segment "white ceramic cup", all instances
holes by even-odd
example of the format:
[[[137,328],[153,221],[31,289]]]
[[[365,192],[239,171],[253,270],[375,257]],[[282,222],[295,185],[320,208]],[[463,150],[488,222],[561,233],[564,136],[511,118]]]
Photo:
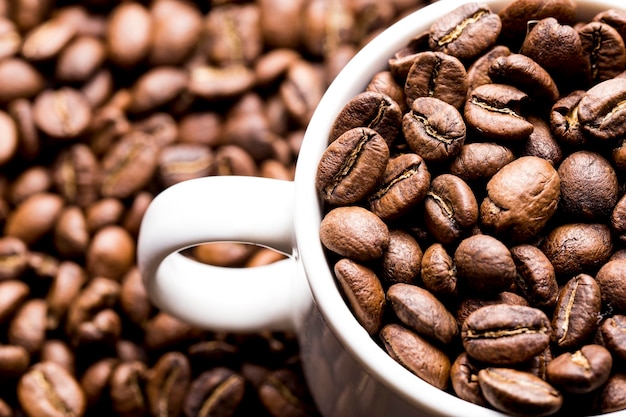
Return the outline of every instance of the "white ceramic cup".
[[[428,384],[405,369],[378,346],[356,320],[341,296],[320,242],[319,235],[322,207],[315,188],[316,165],[327,146],[330,128],[337,114],[351,98],[363,90],[375,72],[387,68],[388,59],[414,36],[428,30],[432,22],[468,0],[441,0],[417,11],[392,26],[374,39],[350,61],[327,90],[309,124],[300,150],[294,182],[251,177],[209,177],[187,181],[168,188],[154,199],[144,216],[138,243],[138,264],[151,299],[158,307],[183,320],[207,329],[240,332],[257,331],[263,329],[296,331],[298,338],[305,375],[316,404],[325,417],[479,416],[488,417],[502,414],[464,401]],[[212,267],[195,262],[177,252],[203,242],[238,241],[269,247],[287,254],[287,259],[267,266],[237,269]],[[579,19],[588,20],[599,11],[611,8],[626,8],[622,0],[578,1]],[[510,0],[484,0],[496,13]],[[625,411],[606,415],[626,417]]]

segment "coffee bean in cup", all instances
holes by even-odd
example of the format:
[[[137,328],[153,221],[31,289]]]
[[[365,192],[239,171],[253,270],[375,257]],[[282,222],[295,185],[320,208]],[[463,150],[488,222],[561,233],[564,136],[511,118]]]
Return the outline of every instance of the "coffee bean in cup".
[[[613,255],[624,249],[624,171],[622,143],[626,118],[623,108],[625,90],[624,30],[626,18],[621,10],[605,10],[586,22],[576,22],[576,2],[557,0],[547,6],[532,0],[513,0],[497,13],[481,3],[464,4],[433,23],[428,32],[417,34],[389,59],[389,66],[373,76],[363,92],[350,100],[336,118],[318,167],[317,188],[325,209],[319,236],[354,317],[390,356],[420,378],[467,401],[517,416],[586,415],[626,409],[626,402],[617,398],[625,364],[623,332],[626,312],[625,261]],[[379,105],[378,118],[373,119],[371,108]]]

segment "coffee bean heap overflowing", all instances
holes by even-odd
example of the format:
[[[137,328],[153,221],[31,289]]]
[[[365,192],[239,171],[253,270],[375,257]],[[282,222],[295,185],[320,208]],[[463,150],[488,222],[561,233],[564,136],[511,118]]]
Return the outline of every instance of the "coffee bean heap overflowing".
[[[186,179],[210,175],[248,175],[291,179],[304,128],[328,83],[362,43],[407,12],[422,5],[419,0],[371,1],[302,0],[216,1],[157,0],[135,1],[105,0],[1,0],[0,5],[0,226],[4,232],[0,240],[0,416],[160,416],[317,416],[302,377],[296,340],[292,334],[268,333],[244,335],[216,333],[194,328],[153,307],[148,299],[135,264],[135,240],[144,211],[154,195],[166,187]],[[237,244],[201,245],[189,254],[207,263],[232,267],[260,265],[275,261],[278,254]]]
[[[427,32],[418,34],[390,59],[387,69],[374,75],[365,89],[344,106],[331,129],[328,146],[319,162],[316,185],[326,208],[319,235],[342,293],[360,324],[389,355],[425,381],[471,402],[518,416],[587,415],[626,409],[626,197],[624,193],[626,166],[626,46],[626,10],[606,10],[583,22],[577,21],[575,1],[514,0],[496,13],[481,3],[464,4],[432,24]]]

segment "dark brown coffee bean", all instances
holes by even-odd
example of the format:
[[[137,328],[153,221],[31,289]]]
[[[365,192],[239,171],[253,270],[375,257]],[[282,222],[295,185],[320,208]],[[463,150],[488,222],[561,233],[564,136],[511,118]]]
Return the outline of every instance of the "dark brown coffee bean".
[[[455,159],[449,165],[450,173],[455,175],[465,181],[470,182],[477,180],[488,180],[498,171],[503,167],[513,161],[515,157],[513,153],[509,148],[495,143],[485,142],[476,142],[472,143],[467,143],[461,148],[460,152]]]
[[[516,286],[530,303],[540,308],[548,307],[552,307],[555,303],[557,299],[559,290],[554,269],[552,265],[544,253],[536,247],[528,244],[523,244],[511,248],[510,251],[516,266],[517,273],[516,282]]]
[[[425,213],[424,222],[427,230],[439,243],[448,244],[455,242],[477,223],[478,215],[478,205],[472,189],[460,178],[451,174],[442,174],[433,179],[424,203]]]
[[[416,281],[420,274],[423,253],[419,244],[410,234],[400,230],[390,230],[389,235],[389,243],[382,257],[381,264],[381,277],[388,283],[412,283]]]
[[[219,367],[204,372],[191,382],[184,404],[183,411],[187,417],[197,416],[200,417],[207,417],[213,415],[232,416],[235,412],[243,400],[245,389],[245,382],[242,376],[229,369],[223,367]]]
[[[79,91],[70,87],[61,87],[60,89],[54,90],[45,90],[36,97],[33,104],[33,115],[35,123],[40,129],[53,138],[62,139],[73,139],[83,134],[87,129],[92,117],[92,111],[91,106],[83,94]]]
[[[378,216],[367,210],[357,206],[335,208],[325,215],[320,226],[320,237],[324,246],[338,254],[357,261],[366,261],[378,258],[382,255],[389,242],[389,231],[387,226]]]
[[[478,373],[480,369],[474,363],[467,353],[462,352],[455,360],[452,364],[450,372],[450,380],[455,393],[458,397],[467,401],[483,406],[489,405],[482,393],[478,380]]]
[[[461,335],[464,348],[471,357],[480,361],[498,365],[508,365],[525,362],[546,349],[550,343],[551,327],[547,316],[540,310],[532,307],[503,304],[496,304],[482,307],[470,314],[462,324]]]
[[[46,296],[47,307],[46,320],[46,328],[52,330],[57,329],[69,308],[71,303],[79,293],[82,287],[87,282],[87,275],[83,268],[77,263],[70,261],[63,261],[60,264],[57,272],[53,279]]]
[[[373,130],[368,128],[354,128],[344,133],[326,149],[319,163],[316,181],[316,187],[324,200],[331,204],[337,204],[346,205],[354,203],[362,199],[372,191],[383,175],[389,158],[389,149],[383,137]]]
[[[32,366],[20,379],[17,386],[17,394],[20,405],[26,414],[30,417],[47,415],[52,416],[66,416],[70,415],[80,417],[84,415],[86,405],[85,396],[75,378],[61,366],[53,362],[41,362]]]
[[[547,380],[547,365],[553,360],[552,349],[549,347],[544,350],[544,351],[537,355],[527,362],[526,367],[522,367],[521,369],[531,373],[531,374],[535,375],[544,380]]]
[[[13,181],[8,191],[8,197],[11,203],[16,206],[27,198],[40,192],[45,192],[50,190],[52,183],[50,171],[47,167],[39,166],[34,166],[25,170],[17,177]]]
[[[435,243],[427,248],[423,255],[421,265],[421,277],[424,287],[439,297],[446,298],[455,297],[457,294],[457,281],[456,268],[451,257],[448,253],[443,245],[439,243]]]
[[[373,76],[366,88],[366,91],[383,94],[389,97],[398,104],[403,115],[408,109],[403,86],[398,82],[390,71],[380,71]]]
[[[470,94],[464,109],[464,116],[466,124],[486,139],[506,141],[513,141],[525,139],[533,132],[533,125],[525,119],[525,115],[528,99],[528,95],[515,87],[504,84],[486,84],[476,87]]]
[[[398,318],[407,326],[415,331],[419,334],[432,340],[437,340],[444,344],[450,343],[455,339],[459,332],[458,326],[455,318],[437,298],[427,290],[411,284],[398,283],[391,285],[387,291],[387,297],[393,310]]]
[[[17,57],[3,59],[0,63],[0,102],[7,103],[17,99],[29,99],[41,92],[45,85],[43,76],[38,70],[25,60]]]
[[[191,325],[176,318],[160,310],[156,315],[152,316],[146,324],[144,331],[144,343],[147,349],[152,350],[158,350],[171,348],[183,342],[187,342],[195,340],[203,333],[200,330],[195,328]]]
[[[353,128],[360,127],[367,127],[376,131],[384,138],[388,145],[392,144],[399,133],[402,121],[402,111],[398,103],[388,96],[382,93],[372,92],[366,91],[355,96],[346,104],[337,116],[333,124],[329,137],[329,141],[334,141],[347,131]]]
[[[580,100],[578,107],[578,118],[584,132],[594,138],[600,140],[611,140],[623,136],[626,131],[624,120],[626,116],[621,104],[626,96],[626,79],[620,78],[614,78],[599,83],[587,91]]]
[[[113,76],[111,72],[108,68],[102,68],[94,74],[81,86],[80,91],[94,109],[103,106],[113,93]]]
[[[393,57],[388,60],[388,66],[391,73],[396,79],[402,82],[406,80],[408,74],[415,59],[420,57],[419,54],[423,52],[430,51],[430,47],[428,45],[430,35],[428,31],[424,31],[410,39],[404,46],[394,53]],[[409,105],[411,104],[407,101]]]
[[[556,140],[551,131],[549,123],[542,118],[530,115],[526,119],[533,124],[533,131],[528,138],[523,149],[519,156],[533,156],[542,158],[548,161],[554,166],[558,166],[561,162],[563,158],[563,152],[560,143]]]
[[[559,410],[563,403],[563,397],[556,389],[546,382],[533,374],[512,369],[491,367],[478,371],[478,379],[482,393],[490,404],[500,411],[514,415],[535,416],[544,416],[553,414]]]
[[[151,4],[149,9],[152,22],[152,40],[148,60],[153,65],[173,65],[178,64],[191,53],[192,49],[196,44],[203,27],[203,17],[195,3],[178,0],[159,0]]]
[[[599,412],[604,413],[609,413],[626,409],[626,399],[624,396],[624,391],[626,388],[626,374],[617,372],[612,375],[598,394],[596,400],[596,406]]]
[[[27,301],[16,311],[15,315],[10,322],[7,334],[9,343],[14,345],[23,346],[31,355],[40,351],[45,339],[46,333],[46,319],[47,305],[44,299],[33,298]]]
[[[146,379],[146,396],[151,414],[154,416],[167,417],[179,416],[182,410],[187,390],[191,381],[191,370],[189,361],[181,352],[168,352],[160,357],[154,366],[148,371]]]
[[[517,242],[527,241],[537,235],[557,210],[560,188],[560,180],[556,170],[547,160],[532,156],[524,156],[506,165],[491,178],[487,185],[487,196],[480,205],[480,217],[483,224],[500,236],[506,236]]]
[[[257,84],[262,85],[269,85],[274,82],[286,73],[290,65],[302,57],[296,50],[285,48],[279,48],[277,49],[271,50],[259,57],[254,67]]]
[[[557,140],[564,144],[578,147],[587,143],[588,139],[584,132],[578,116],[579,105],[582,98],[586,93],[584,90],[576,90],[560,98],[553,106],[550,113],[550,123],[551,129]]]
[[[259,399],[265,408],[273,415],[288,417],[304,417],[317,415],[313,409],[312,402],[306,389],[305,382],[301,375],[288,369],[278,369],[268,373],[263,380],[258,390]]]
[[[424,200],[429,188],[431,177],[425,162],[419,155],[412,153],[405,153],[389,160],[377,187],[371,192],[368,198],[369,206],[372,212],[385,221],[401,217]]]
[[[429,51],[417,54],[413,60],[409,71],[406,77],[406,82],[404,87],[407,103],[410,107],[414,100],[419,97],[432,97],[437,98],[459,109],[463,106],[467,93],[468,84],[467,73],[462,63],[455,57],[439,52],[433,52]]]
[[[359,323],[372,335],[378,332],[381,327],[386,304],[385,293],[380,281],[374,271],[349,259],[344,258],[338,261],[334,267],[334,273],[342,288]]]
[[[119,226],[108,226],[99,230],[93,237],[86,254],[86,266],[87,270],[91,275],[105,277],[115,280],[120,280],[123,275],[131,269],[135,258],[135,243],[132,237],[126,230]]]
[[[0,345],[0,374],[3,379],[14,380],[24,374],[30,365],[31,357],[29,353],[24,347],[16,345]]]
[[[77,206],[67,206],[61,212],[54,228],[54,243],[56,248],[62,256],[72,259],[85,254],[90,238],[85,217],[82,209]]]
[[[549,381],[562,390],[566,392],[581,394],[591,392],[603,385],[608,379],[610,375],[613,362],[611,355],[607,349],[599,345],[586,345],[572,353],[564,353],[555,358],[548,364],[547,369]]]
[[[501,23],[499,16],[486,5],[477,3],[470,3],[458,7],[433,23],[430,29],[429,45],[433,50],[443,52],[456,57],[462,60],[474,58],[494,45],[500,33]]]
[[[617,202],[618,196],[618,178],[611,164],[598,153],[586,151],[579,151],[571,154],[563,160],[557,171],[561,181],[561,196],[559,205],[566,214],[570,214],[575,218],[591,222],[608,218]]]
[[[5,235],[15,237],[30,245],[38,241],[52,229],[63,207],[63,201],[61,197],[56,194],[45,192],[33,195],[22,202],[8,217],[4,229]]]
[[[452,159],[459,153],[465,141],[466,135],[466,126],[460,113],[455,107],[435,97],[417,97],[412,103],[410,112],[405,114],[402,120],[402,129],[405,138],[411,149],[422,157],[427,162],[440,162]]]
[[[189,76],[188,91],[197,96],[209,100],[219,100],[239,96],[248,91],[253,85],[255,81],[255,77],[253,71],[244,66],[235,66],[223,68],[208,66],[201,66],[191,69]]]
[[[622,359],[626,359],[626,316],[618,314],[606,319],[602,324],[600,328],[603,342],[610,352]]]
[[[161,107],[170,102],[180,94],[186,87],[188,80],[186,71],[175,67],[167,66],[161,66],[149,70],[139,77],[131,89],[132,99],[129,107],[129,111],[139,113],[150,111]]]
[[[605,23],[595,21],[588,23],[578,30],[582,46],[583,54],[587,56],[590,61],[591,69],[591,79],[593,84],[608,80],[614,77],[626,68],[626,47],[622,38],[617,30]]]
[[[624,284],[626,269],[626,261],[622,260],[616,260],[604,264],[597,273],[595,278],[600,288],[602,296],[602,302],[605,308],[612,309],[621,312],[626,312],[626,290]]]
[[[19,308],[24,302],[30,293],[30,289],[28,285],[20,280],[14,279],[7,279],[0,282],[0,323],[6,322]]]
[[[509,249],[500,241],[490,235],[475,235],[461,240],[454,254],[454,264],[456,268],[458,278],[471,288],[478,291],[492,294],[509,289],[515,280],[516,268]]]
[[[121,319],[117,312],[113,309],[107,308],[95,313],[92,318],[79,324],[71,338],[71,342],[75,347],[79,347],[99,345],[111,346],[116,344],[121,335]]]
[[[138,269],[134,266],[122,279],[121,284],[119,302],[125,317],[137,325],[142,328],[146,325],[154,310],[149,298]]]
[[[71,374],[75,374],[75,359],[73,351],[67,343],[60,339],[48,339],[43,343],[40,354],[40,362],[54,362],[61,366]]]
[[[11,236],[5,236],[0,238],[0,281],[18,279],[26,269],[28,265],[28,247],[21,239]]]
[[[213,153],[211,149],[201,144],[174,144],[162,149],[159,156],[158,170],[163,186],[167,187],[186,180],[208,176],[212,170],[213,158]]]
[[[112,407],[115,413],[122,417],[131,417],[144,415],[147,407],[145,395],[143,389],[147,370],[146,365],[138,361],[122,362],[117,365],[111,373],[109,383],[109,393]]]
[[[213,243],[199,245],[193,248],[193,255],[198,261],[212,265],[228,267],[241,267],[249,260],[255,249],[253,246],[236,242],[217,242]]]
[[[88,366],[81,376],[79,383],[86,398],[87,408],[91,409],[100,404],[100,401],[104,398],[108,398],[108,393],[105,392],[108,387],[110,377],[120,360],[116,358],[103,358],[105,359],[100,359]]]
[[[448,384],[451,365],[448,356],[426,340],[409,330],[397,324],[388,324],[380,331],[380,338],[385,348],[389,355],[403,366],[416,375],[430,384],[440,389],[445,389]]]
[[[120,287],[118,283],[110,279],[97,276],[92,278],[70,305],[67,311],[67,316],[65,322],[65,333],[72,337],[82,323],[91,321],[95,315],[100,311],[113,307],[119,298]]]
[[[158,149],[152,138],[142,133],[131,133],[123,138],[107,152],[102,161],[103,174],[100,191],[103,196],[108,197],[126,198],[134,194],[148,183],[157,167]]]
[[[88,146],[79,143],[71,146],[59,153],[53,167],[52,176],[56,188],[69,203],[76,204],[83,208],[96,201],[99,195],[100,179],[100,167],[97,159],[93,152]]]
[[[613,250],[610,228],[606,224],[592,223],[572,223],[555,227],[547,234],[540,247],[552,264],[558,279],[562,277],[569,277],[581,273],[595,273],[609,258]],[[570,262],[575,258],[578,262]]]
[[[258,5],[248,4],[213,9],[211,13],[207,14],[204,24],[204,35],[207,44],[206,53],[210,61],[222,66],[238,64],[249,65],[255,61],[261,53],[263,48],[260,24],[260,9]]]
[[[512,292],[505,291],[495,295],[489,296],[471,296],[463,299],[458,303],[456,314],[458,322],[462,324],[470,314],[482,307],[489,305],[500,304],[508,304],[513,305],[530,306],[527,300],[521,296]]]
[[[501,19],[502,27],[501,33],[505,41],[521,45],[524,38],[528,30],[528,22],[545,18],[552,17],[563,24],[573,24],[576,20],[577,3],[572,0],[551,0],[547,1],[539,0],[518,0],[508,4],[498,12]]]
[[[536,104],[549,108],[560,96],[558,87],[548,72],[536,62],[526,55],[513,53],[509,55],[498,57],[493,60],[488,73],[493,82],[510,85],[515,87],[527,94]]]
[[[0,111],[0,133],[4,139],[0,144],[0,166],[4,165],[13,158],[18,148],[18,131],[15,123],[9,114],[3,111]]]
[[[506,56],[512,53],[507,46],[501,45],[497,45],[487,51],[476,59],[467,69],[468,81],[468,92],[470,92],[480,85],[488,84],[493,82],[489,75],[489,69],[494,59],[501,56]]]
[[[626,197],[622,196],[613,209],[611,216],[611,227],[621,240],[624,240],[626,229]]]
[[[553,331],[552,340],[555,345],[564,348],[576,348],[581,346],[595,331],[597,327],[597,322],[601,307],[601,299],[600,288],[592,276],[581,274],[569,280],[560,290],[552,319],[552,325]]]

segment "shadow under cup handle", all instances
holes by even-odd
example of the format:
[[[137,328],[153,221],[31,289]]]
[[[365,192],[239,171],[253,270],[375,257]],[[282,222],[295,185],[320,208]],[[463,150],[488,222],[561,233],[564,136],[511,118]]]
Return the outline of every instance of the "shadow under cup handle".
[[[295,280],[300,279],[292,253],[295,245],[293,227],[294,182],[256,177],[216,176],[190,180],[171,186],[155,197],[144,215],[138,239],[137,260],[148,294],[157,307],[180,319],[205,329],[242,332],[264,330],[292,330],[295,326],[293,317],[298,303],[302,302],[302,285],[295,285]],[[235,241],[265,246],[287,254],[288,258],[269,265],[249,268],[229,268],[206,265],[178,253],[183,249],[200,244],[220,241]]]

